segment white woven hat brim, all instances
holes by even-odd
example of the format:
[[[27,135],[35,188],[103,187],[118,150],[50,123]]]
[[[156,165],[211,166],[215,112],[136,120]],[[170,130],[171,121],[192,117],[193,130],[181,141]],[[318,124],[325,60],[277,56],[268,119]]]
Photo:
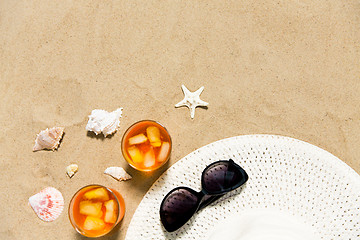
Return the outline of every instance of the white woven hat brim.
[[[145,195],[134,214],[127,231],[126,239],[204,239],[209,231],[217,224],[225,219],[230,215],[239,214],[248,209],[260,209],[271,208],[286,212],[300,218],[307,224],[313,228],[322,239],[359,239],[360,233],[360,176],[352,169],[338,158],[326,151],[308,143],[291,138],[271,135],[246,135],[224,139],[207,145],[189,154],[174,164],[156,181]],[[219,200],[196,214],[182,228],[175,232],[169,233],[162,226],[159,215],[159,206],[164,196],[172,189],[178,186],[187,186],[199,191],[201,187],[201,173],[206,166],[215,161],[230,158],[246,170],[249,176],[248,182],[242,187],[227,194]]]

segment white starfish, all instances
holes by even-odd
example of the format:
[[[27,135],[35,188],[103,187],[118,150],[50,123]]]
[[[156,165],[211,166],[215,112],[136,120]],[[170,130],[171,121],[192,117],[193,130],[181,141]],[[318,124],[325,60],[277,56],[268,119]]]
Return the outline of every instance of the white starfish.
[[[200,99],[200,95],[202,92],[204,88],[203,86],[194,92],[190,92],[184,85],[182,85],[182,89],[184,94],[185,95],[183,100],[176,104],[175,107],[180,107],[185,106],[189,108],[190,110],[191,117],[193,120],[195,113],[195,108],[199,106],[202,107],[204,107],[208,105],[208,103]]]

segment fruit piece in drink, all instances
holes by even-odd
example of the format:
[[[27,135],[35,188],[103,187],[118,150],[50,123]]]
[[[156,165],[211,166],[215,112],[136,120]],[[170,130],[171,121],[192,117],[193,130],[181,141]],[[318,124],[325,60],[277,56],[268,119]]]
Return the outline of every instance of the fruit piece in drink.
[[[105,201],[104,205],[106,209],[105,215],[104,217],[104,221],[108,223],[115,223],[117,219],[117,215],[116,214],[117,210],[117,206],[115,201],[114,200],[110,200],[106,202]]]
[[[135,163],[139,163],[143,162],[143,156],[139,149],[135,146],[132,146],[128,148],[128,151],[131,158]]]
[[[91,200],[96,200],[105,201],[109,200],[109,196],[107,190],[101,187],[93,190],[89,191],[84,194],[84,199]]]
[[[160,147],[161,145],[160,131],[157,127],[153,126],[148,126],[146,130],[147,136],[152,146],[156,147]]]
[[[79,210],[80,214],[82,214],[99,218],[101,218],[103,213],[101,210],[102,208],[102,204],[103,203],[99,202],[94,203],[90,201],[81,201],[79,204]]]
[[[105,228],[105,223],[102,219],[90,216],[87,216],[84,222],[84,229],[87,230],[101,230]]]
[[[139,134],[133,137],[129,138],[129,145],[134,145],[143,143],[147,141],[147,137],[143,134],[141,134],[143,133]]]

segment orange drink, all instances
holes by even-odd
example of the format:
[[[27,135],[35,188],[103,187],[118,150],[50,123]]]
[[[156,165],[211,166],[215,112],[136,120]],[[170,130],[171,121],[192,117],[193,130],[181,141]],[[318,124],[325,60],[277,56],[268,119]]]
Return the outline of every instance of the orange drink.
[[[69,215],[70,221],[76,231],[84,236],[91,237],[98,237],[103,236],[110,232],[121,220],[123,218],[125,211],[125,204],[123,198],[118,192],[100,185],[90,185],[80,189],[73,197],[69,206]]]
[[[172,144],[170,136],[166,128],[157,122],[149,120],[144,120],[136,123],[129,127],[125,133],[122,139],[121,147],[123,155],[127,162],[134,168],[141,171],[152,171],[160,167],[165,164],[168,160],[170,155]]]

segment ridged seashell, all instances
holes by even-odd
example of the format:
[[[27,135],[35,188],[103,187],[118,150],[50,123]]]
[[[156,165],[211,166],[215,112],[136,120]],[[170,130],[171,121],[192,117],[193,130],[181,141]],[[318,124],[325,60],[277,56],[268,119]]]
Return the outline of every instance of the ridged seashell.
[[[78,165],[76,164],[70,164],[70,165],[66,167],[66,171],[68,176],[71,178],[78,170]]]
[[[123,181],[128,180],[133,178],[121,167],[109,167],[103,172],[106,174],[111,176],[119,181]]]
[[[89,118],[88,122],[86,126],[86,130],[94,132],[97,135],[101,133],[105,136],[110,135],[117,131],[118,128],[120,123],[120,120],[119,120],[122,115],[122,108],[118,108],[118,109],[112,112],[108,112],[104,110],[98,109],[93,110],[89,116]]]
[[[59,144],[64,132],[64,127],[53,127],[53,128],[42,130],[37,136],[34,147],[33,146],[33,151],[37,151],[45,149],[53,150],[53,151],[58,148]]]
[[[56,189],[52,187],[47,187],[38,193],[34,195],[29,198],[29,203],[37,215],[40,219],[47,222],[52,221],[53,221],[59,217],[63,210],[64,206],[64,200],[62,195],[61,192]]]

